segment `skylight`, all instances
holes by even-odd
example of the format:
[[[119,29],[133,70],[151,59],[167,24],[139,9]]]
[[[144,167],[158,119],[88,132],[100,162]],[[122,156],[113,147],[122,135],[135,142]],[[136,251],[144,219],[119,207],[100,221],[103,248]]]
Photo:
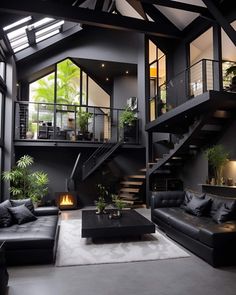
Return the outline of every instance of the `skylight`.
[[[65,22],[64,20],[56,20],[52,18],[46,17],[36,21],[34,21],[32,17],[29,16],[24,18],[3,28],[6,33],[13,51],[15,53],[28,47],[60,33],[62,26]]]
[[[4,31],[7,31],[22,24],[31,20],[32,18],[33,17],[29,16],[27,17],[26,17],[22,19],[20,19],[20,20],[13,23],[3,28]]]

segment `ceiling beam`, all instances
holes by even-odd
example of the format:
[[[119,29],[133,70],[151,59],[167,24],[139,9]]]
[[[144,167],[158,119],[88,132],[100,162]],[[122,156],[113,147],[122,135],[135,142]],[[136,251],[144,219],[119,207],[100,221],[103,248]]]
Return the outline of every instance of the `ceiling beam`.
[[[129,31],[135,31],[157,36],[169,38],[181,38],[177,35],[173,35],[163,26],[157,27],[155,23],[150,22],[133,18],[114,14],[109,14],[105,12],[101,11],[95,11],[90,9],[70,7],[63,5],[50,2],[44,2],[37,0],[23,0],[19,1],[11,0],[1,0],[0,5],[0,11],[28,15],[36,14],[44,17],[46,16],[84,24],[105,28]]]
[[[102,11],[104,3],[105,0],[96,0],[95,9],[95,10]]]
[[[126,0],[126,2],[128,2],[132,7],[144,20],[148,20],[148,19],[142,5],[142,3],[136,0]]]
[[[147,3],[143,3],[143,6],[146,12],[155,22],[157,26],[161,25],[166,27],[169,30],[173,32],[173,34],[177,34],[181,35],[182,33],[167,17],[160,12],[157,8],[152,5]]]
[[[207,7],[209,11],[213,16],[217,22],[224,30],[228,36],[234,44],[236,47],[236,32],[234,29],[227,20],[222,14],[216,5],[210,0],[202,0]]]
[[[171,8],[192,12],[198,13],[206,17],[210,17],[211,16],[208,11],[207,8],[204,7],[191,4],[189,4],[181,2],[169,0],[139,0],[144,3],[154,4]]]

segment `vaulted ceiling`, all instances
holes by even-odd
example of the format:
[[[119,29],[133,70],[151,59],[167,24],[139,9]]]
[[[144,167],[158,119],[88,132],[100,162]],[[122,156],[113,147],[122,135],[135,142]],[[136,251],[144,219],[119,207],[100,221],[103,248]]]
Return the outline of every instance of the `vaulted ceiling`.
[[[32,16],[32,22],[47,17],[53,18],[55,21],[64,20],[65,22],[60,28],[60,37],[57,37],[57,42],[69,35],[74,34],[87,25],[98,27],[141,32],[152,35],[164,38],[177,39],[183,38],[186,30],[194,20],[199,19],[212,23],[217,21],[232,38],[236,40],[236,35],[235,31],[227,22],[223,15],[232,8],[232,1],[228,0],[125,0],[29,0],[0,0],[0,23],[2,27],[9,25],[9,20],[15,21],[27,16]],[[36,31],[34,27],[30,30],[27,28],[27,37],[30,45],[34,45],[36,39],[35,37]],[[4,32],[0,31],[1,36],[4,37]],[[56,42],[54,37],[51,42]]]

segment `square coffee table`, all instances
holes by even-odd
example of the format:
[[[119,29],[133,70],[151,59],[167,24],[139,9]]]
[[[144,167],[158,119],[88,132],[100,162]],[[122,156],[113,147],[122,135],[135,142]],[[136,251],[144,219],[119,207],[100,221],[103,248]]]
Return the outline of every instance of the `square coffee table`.
[[[155,225],[150,221],[136,211],[132,209],[128,210],[122,210],[122,216],[118,219],[109,219],[109,209],[107,214],[97,215],[95,210],[82,210],[82,225],[81,236],[84,238],[107,238],[112,237],[135,236],[139,236],[146,234],[155,233]]]

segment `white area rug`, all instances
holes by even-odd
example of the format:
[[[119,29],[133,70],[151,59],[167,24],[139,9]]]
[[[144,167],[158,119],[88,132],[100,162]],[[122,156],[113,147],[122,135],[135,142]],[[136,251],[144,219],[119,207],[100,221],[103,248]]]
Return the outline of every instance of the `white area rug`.
[[[93,243],[91,239],[81,238],[81,220],[67,220],[61,222],[61,225],[57,251],[56,266],[88,265],[93,264],[116,263],[142,261],[188,257],[191,256],[162,234],[160,232],[150,235],[144,235],[141,241],[126,239],[121,241],[116,239],[108,240],[99,240],[99,242]]]

